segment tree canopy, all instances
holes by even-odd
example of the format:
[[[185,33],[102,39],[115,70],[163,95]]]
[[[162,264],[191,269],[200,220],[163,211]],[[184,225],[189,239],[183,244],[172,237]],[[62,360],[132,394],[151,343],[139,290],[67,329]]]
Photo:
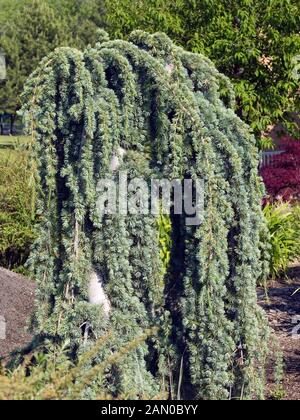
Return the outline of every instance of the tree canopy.
[[[202,53],[209,57],[220,71],[229,77],[234,87],[237,98],[237,110],[242,119],[251,125],[258,135],[272,125],[282,121],[290,126],[290,112],[298,111],[300,106],[299,83],[293,77],[294,57],[300,54],[300,10],[298,0],[153,0],[147,1],[147,8],[142,0],[106,1],[108,31],[115,36],[126,36],[134,29],[143,29],[151,31],[162,30],[172,37],[174,41],[191,51]]]
[[[89,1],[85,2],[64,0],[60,1],[32,0],[9,1],[1,0],[0,5],[0,31],[1,35],[0,42],[0,50],[6,55],[7,73],[6,80],[0,82],[1,86],[0,93],[0,111],[14,113],[21,107],[21,94],[23,90],[25,81],[41,60],[45,56],[58,47],[69,46],[83,47],[90,42],[95,43],[98,27],[89,19],[94,10],[90,7],[95,3]],[[96,24],[100,24],[99,18]]]
[[[1,109],[14,110],[20,106],[19,96],[25,80],[42,57],[58,46],[67,45],[81,48],[89,44],[94,45],[97,39],[97,27],[104,28],[111,36],[126,39],[132,30],[162,31],[169,35],[176,43],[193,52],[203,53],[211,59],[219,70],[231,79],[237,98],[236,109],[240,117],[252,127],[258,138],[273,125],[282,122],[292,128],[290,113],[299,111],[299,92],[298,81],[293,78],[294,58],[300,54],[300,11],[298,0],[110,0],[61,0],[27,0],[11,1],[1,0],[0,15],[1,31],[0,48],[6,53],[8,62],[8,78],[5,84],[1,84],[0,103]]]

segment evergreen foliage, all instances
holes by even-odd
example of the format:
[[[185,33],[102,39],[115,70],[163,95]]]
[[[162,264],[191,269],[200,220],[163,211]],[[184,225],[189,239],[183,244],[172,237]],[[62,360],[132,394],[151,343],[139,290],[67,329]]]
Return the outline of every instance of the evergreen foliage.
[[[15,369],[12,365],[9,370],[4,368],[0,364],[0,400],[76,400],[83,395],[88,385],[93,381],[97,381],[97,391],[95,395],[95,399],[110,400],[114,397],[107,390],[105,386],[105,371],[112,365],[123,360],[128,353],[138,348],[140,343],[155,333],[154,329],[147,331],[141,336],[129,343],[125,343],[119,350],[108,357],[101,363],[85,369],[85,366],[99,353],[99,349],[101,349],[107,345],[113,334],[114,333],[110,332],[101,337],[88,352],[86,352],[74,362],[69,352],[68,342],[61,346],[54,345],[53,343],[46,343],[32,354],[23,358]],[[122,395],[123,399],[129,399],[135,396],[128,393]],[[165,398],[165,394],[160,394],[155,397],[161,399]],[[148,395],[143,395],[142,398],[147,399]]]
[[[130,41],[110,40],[104,32],[95,48],[89,47],[83,52],[69,48],[58,49],[44,60],[28,81],[24,96],[26,103],[23,109],[28,128],[35,140],[38,169],[37,181],[41,184],[38,206],[39,217],[38,236],[30,260],[38,286],[35,326],[38,333],[59,343],[69,339],[75,356],[87,350],[108,330],[116,332],[109,349],[99,353],[93,363],[101,363],[108,353],[115,352],[153,326],[160,328],[155,338],[145,341],[107,372],[106,387],[115,397],[128,393],[139,399],[143,394],[152,397],[167,390],[171,398],[225,399],[232,398],[263,398],[264,362],[268,329],[264,315],[257,305],[256,284],[258,278],[267,275],[266,246],[261,240],[267,234],[261,208],[263,189],[258,173],[258,156],[254,138],[247,127],[234,112],[234,97],[231,85],[204,56],[188,52],[174,45],[165,34],[131,33]],[[120,147],[127,151],[120,169],[128,171],[130,179],[142,174],[147,180],[151,177],[204,179],[205,185],[204,223],[196,227],[185,226],[184,217],[172,216],[172,246],[170,263],[166,273],[160,257],[161,248],[156,219],[150,216],[99,216],[96,208],[98,180],[117,176],[110,168],[110,159]],[[100,307],[88,303],[88,283],[91,270],[99,273],[112,306],[108,319]],[[95,385],[92,381],[89,393]]]

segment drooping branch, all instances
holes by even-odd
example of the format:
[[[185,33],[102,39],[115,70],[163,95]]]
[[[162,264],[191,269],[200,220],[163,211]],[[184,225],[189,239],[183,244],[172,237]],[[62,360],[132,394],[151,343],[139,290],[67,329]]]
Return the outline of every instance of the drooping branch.
[[[39,200],[40,234],[32,252],[31,261],[38,285],[37,332],[59,341],[70,339],[74,353],[83,351],[108,329],[116,333],[110,344],[93,362],[100,362],[106,356],[154,325],[159,327],[160,334],[127,356],[125,363],[111,368],[107,385],[116,396],[126,393],[132,397],[154,396],[162,390],[192,398],[212,399],[261,397],[263,386],[262,374],[267,326],[256,300],[256,281],[265,271],[264,246],[261,242],[262,232],[265,228],[260,207],[262,188],[257,172],[258,160],[254,139],[245,125],[233,112],[233,91],[229,83],[205,57],[187,52],[176,46],[163,34],[150,35],[136,30],[128,41],[104,41],[82,53],[72,49],[59,49],[42,62],[39,69],[29,79],[24,96],[27,102],[24,109],[29,128],[34,120],[38,178],[42,188]],[[126,171],[130,179],[141,176],[149,182],[152,177],[202,179],[205,185],[203,224],[188,228],[178,216],[173,225],[174,248],[171,253],[176,259],[176,270],[162,270],[157,220],[151,216],[133,215],[101,216],[97,213],[98,183],[103,178],[117,179],[117,169]],[[101,294],[110,301],[105,307],[91,303],[89,297],[91,275],[101,283]]]

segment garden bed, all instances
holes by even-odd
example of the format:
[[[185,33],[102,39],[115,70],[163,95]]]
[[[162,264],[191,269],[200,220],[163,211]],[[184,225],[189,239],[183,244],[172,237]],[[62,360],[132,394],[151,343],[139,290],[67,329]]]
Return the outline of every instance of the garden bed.
[[[258,289],[259,303],[265,309],[271,326],[274,331],[284,358],[285,371],[282,383],[282,390],[279,394],[274,382],[272,372],[269,372],[268,394],[270,399],[298,400],[300,393],[300,330],[297,338],[291,334],[296,331],[295,317],[300,314],[300,304],[299,295],[293,294],[300,286],[300,266],[296,266],[290,269],[289,274],[290,280],[282,279],[271,282],[268,294],[267,300],[263,289]],[[27,331],[28,319],[33,309],[35,289],[33,282],[23,277],[9,271],[0,268],[0,315],[4,316],[7,322],[7,340],[0,340],[0,358],[6,359],[10,352],[28,345],[33,337]]]
[[[270,371],[269,388],[269,394],[271,399],[277,398],[287,400],[299,400],[300,390],[300,331],[297,325],[300,326],[300,303],[299,294],[293,294],[300,286],[300,266],[297,265],[291,268],[288,274],[290,280],[282,279],[271,282],[268,294],[268,299],[266,299],[263,290],[259,290],[259,298],[261,306],[265,309],[271,326],[274,331],[277,338],[280,349],[283,353],[284,363],[284,377],[282,383],[282,393],[278,394]],[[297,323],[297,315],[299,320]]]

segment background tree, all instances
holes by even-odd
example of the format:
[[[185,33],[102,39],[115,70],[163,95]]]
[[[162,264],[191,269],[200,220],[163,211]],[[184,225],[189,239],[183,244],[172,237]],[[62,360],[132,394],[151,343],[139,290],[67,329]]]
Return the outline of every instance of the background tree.
[[[103,27],[107,24],[105,23],[106,15],[103,0],[46,0],[48,4],[58,12],[60,16],[63,16],[67,22],[72,39],[70,46],[75,46],[82,49],[89,44],[94,45],[98,39],[97,36],[98,29]]]
[[[1,109],[14,110],[20,106],[19,96],[25,79],[44,55],[58,46],[67,45],[81,48],[89,44],[95,44],[97,37],[97,28],[102,27],[115,37],[126,38],[132,30],[143,29],[151,32],[162,31],[166,33],[176,42],[191,51],[203,53],[213,60],[218,69],[229,77],[233,83],[237,99],[237,112],[254,130],[260,140],[261,134],[277,123],[287,124],[290,129],[295,128],[290,117],[290,112],[298,111],[300,104],[298,82],[292,76],[293,58],[300,53],[300,9],[297,0],[121,0],[26,0],[14,1],[0,0],[0,13],[1,33],[0,48],[7,54],[8,66],[8,81],[1,86],[0,101]]]
[[[237,98],[237,110],[240,116],[252,126],[258,136],[270,126],[281,121],[293,128],[290,122],[290,112],[298,111],[300,106],[299,85],[292,75],[293,58],[300,53],[300,10],[298,0],[155,0],[147,1],[147,5],[142,0],[110,0],[105,2],[107,15],[108,31],[115,36],[126,36],[134,27],[151,31],[163,30],[179,44],[192,51],[203,53],[213,61],[219,70],[230,78],[234,86]]]
[[[20,96],[26,79],[42,58],[59,45],[67,45],[71,40],[66,22],[63,17],[59,16],[47,3],[41,0],[23,0],[19,6],[14,9],[15,5],[11,4],[11,8],[7,8],[7,12],[3,17],[5,21],[1,30],[2,31],[0,45],[6,56],[7,68],[7,79],[2,84],[0,94],[0,110],[13,113],[20,107]]]
[[[9,1],[1,0],[0,7],[0,25],[1,29],[0,48],[5,54],[7,63],[7,79],[1,82],[0,99],[0,111],[13,113],[20,108],[20,96],[26,79],[35,68],[42,58],[59,46],[75,46],[82,49],[88,42],[96,43],[96,36],[100,18],[98,19],[99,6],[93,1],[76,1],[64,0],[60,1],[52,0],[31,0]],[[97,13],[94,12],[97,5]],[[92,15],[95,22],[91,19]]]

